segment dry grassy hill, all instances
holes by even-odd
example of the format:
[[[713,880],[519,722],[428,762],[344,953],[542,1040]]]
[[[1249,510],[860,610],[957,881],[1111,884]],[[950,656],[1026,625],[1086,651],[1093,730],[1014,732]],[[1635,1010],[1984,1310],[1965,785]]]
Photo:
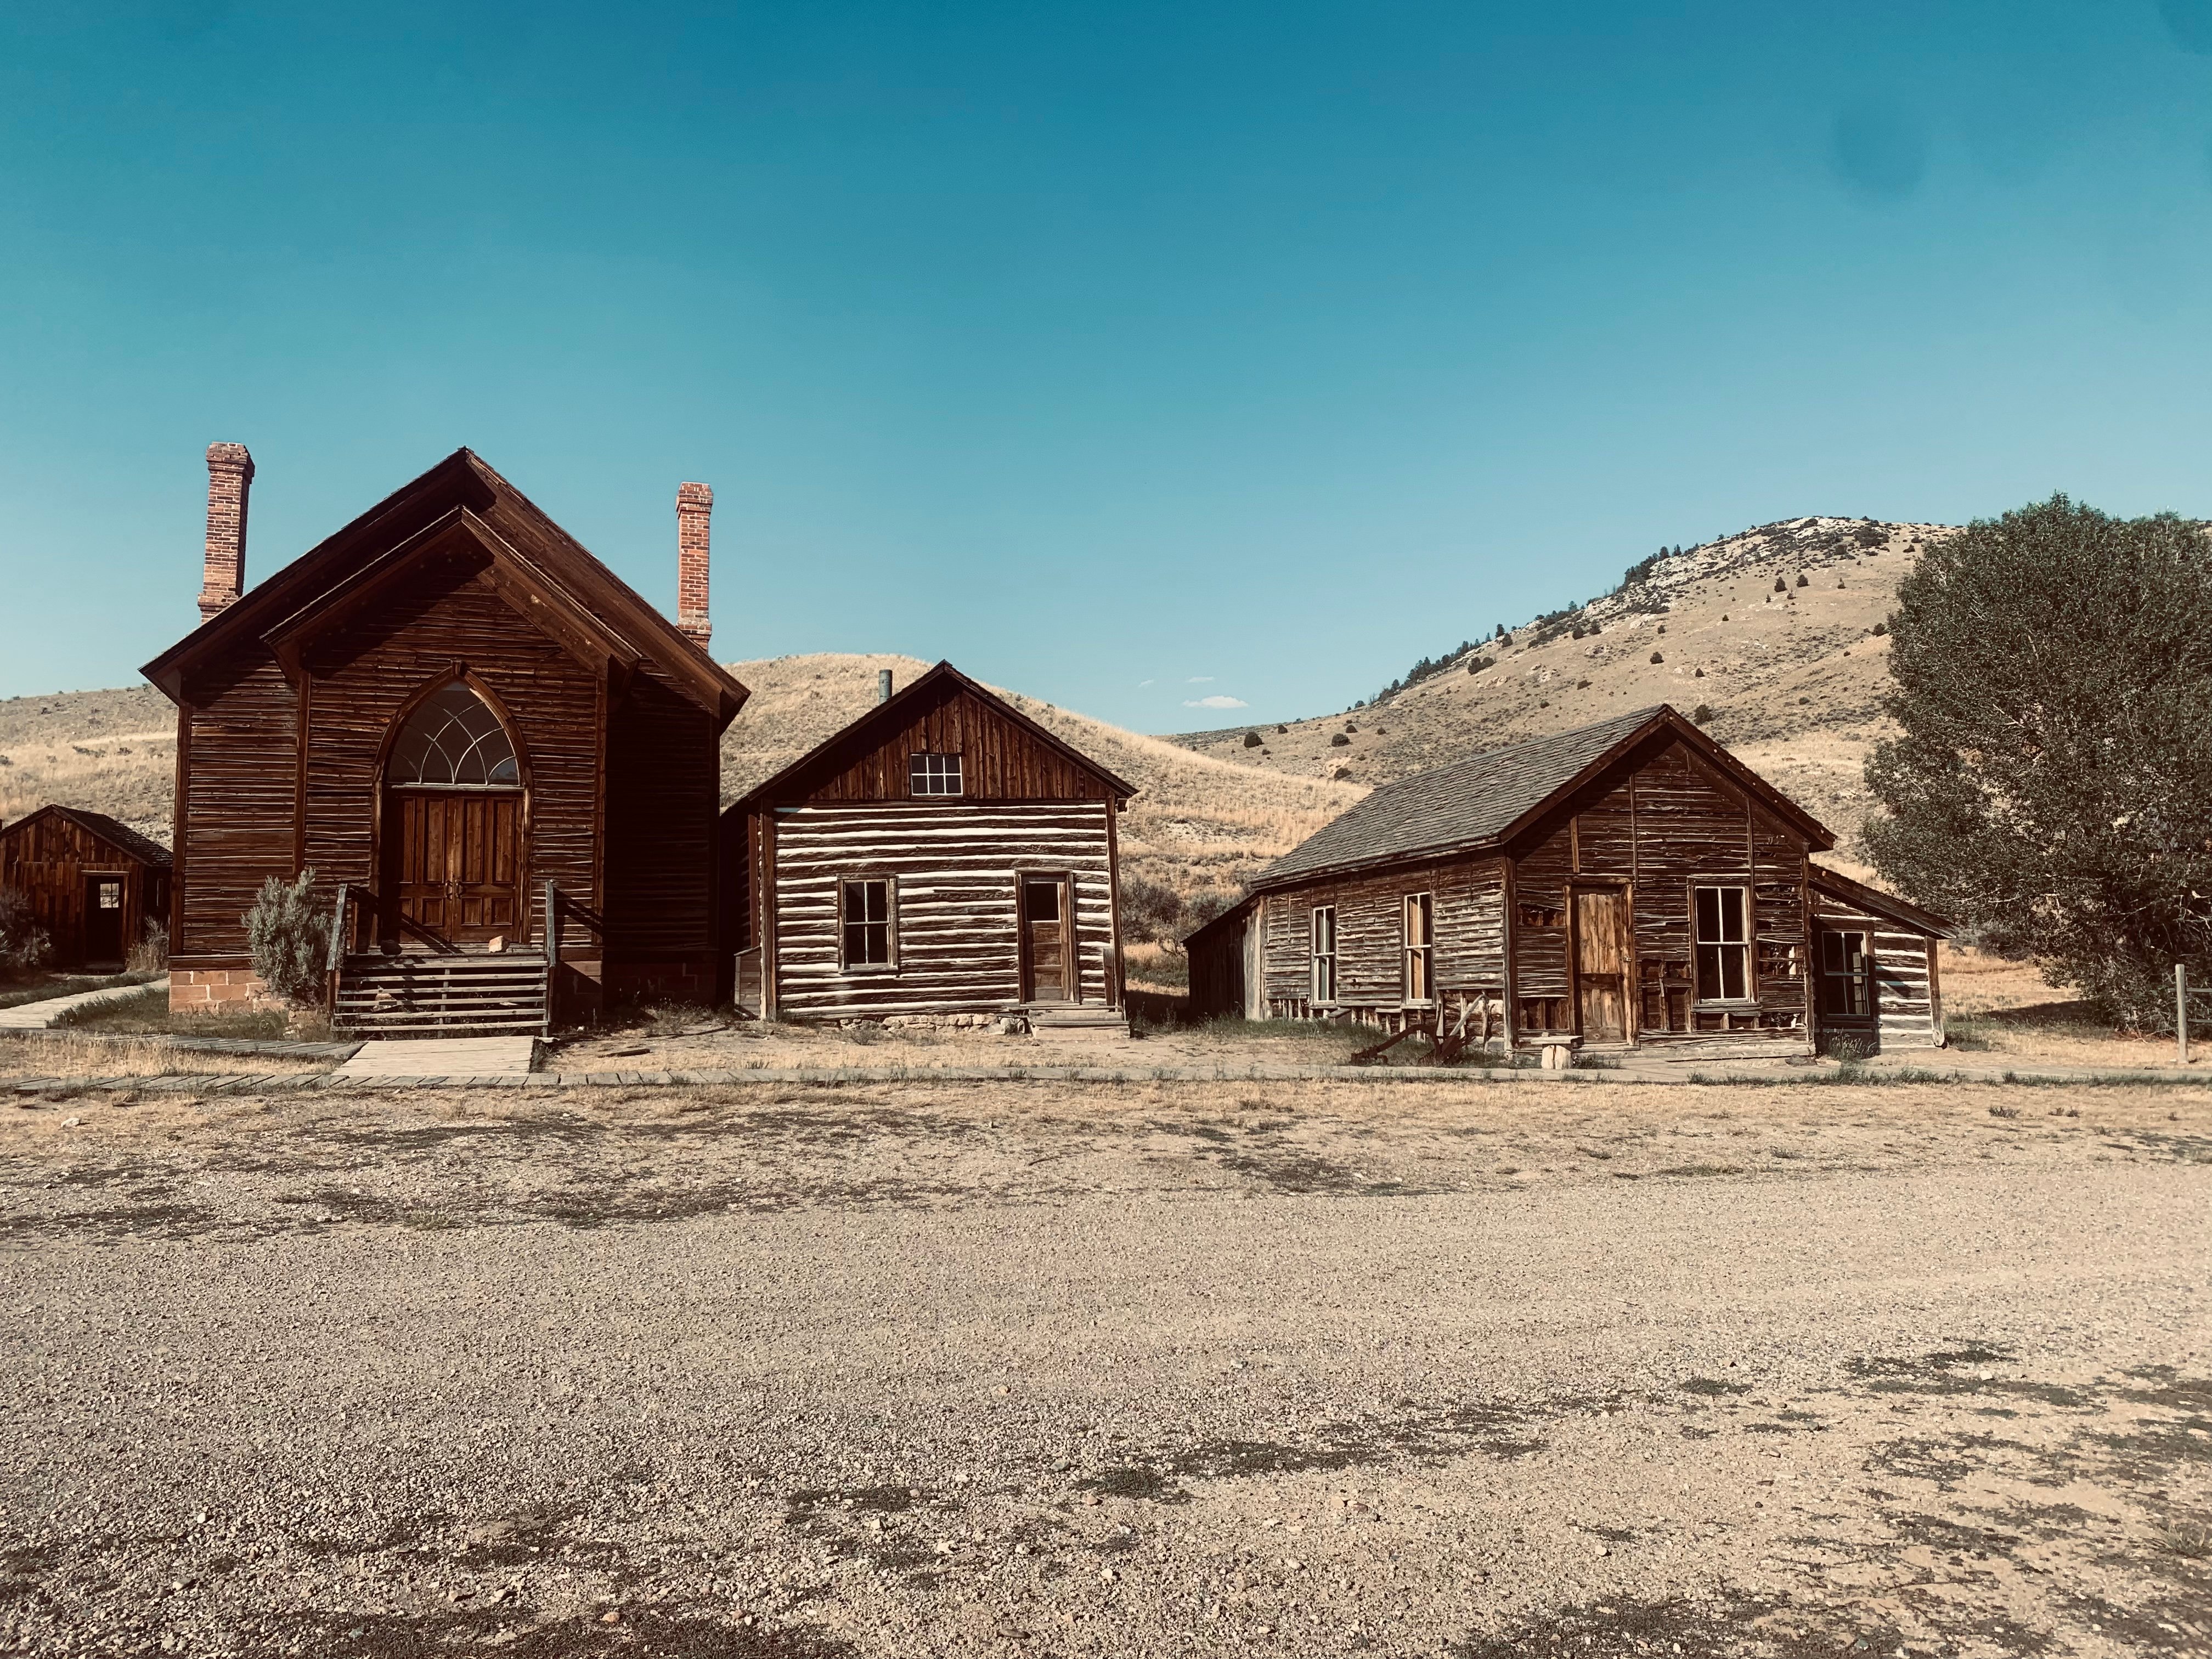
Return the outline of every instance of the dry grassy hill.
[[[1928,545],[1956,532],[1947,526],[1809,517],[1768,525],[1658,560],[1643,580],[1606,597],[1512,630],[1510,641],[1484,643],[1396,693],[1344,714],[1291,723],[1184,734],[1171,739],[1196,751],[1280,777],[1378,783],[1508,742],[1589,722],[1640,705],[1667,702],[1687,714],[1709,707],[1708,730],[1835,830],[1847,851],[1872,804],[1861,778],[1866,752],[1889,728],[1881,711],[1888,641],[1873,632],[1892,610],[1899,581]],[[1246,733],[1257,730],[1262,745],[1248,749]]]
[[[1296,843],[1366,792],[1363,785],[1261,773],[1006,691],[1015,705],[1136,786],[1140,793],[1123,823],[1121,843],[1127,864],[1177,888],[1228,887]],[[167,844],[176,757],[174,708],[151,686],[0,701],[0,818],[11,820],[51,800],[107,812]],[[754,696],[724,738],[722,784],[726,801],[780,768],[873,705],[878,670],[889,667],[904,685],[929,665],[901,656],[822,653],[731,665]]]
[[[149,684],[134,688],[0,700],[0,820],[12,820],[40,805],[55,801],[108,813],[166,846],[170,840],[176,751],[176,708]]]
[[[1255,769],[1165,739],[1139,735],[1001,688],[994,688],[1024,713],[1135,786],[1139,793],[1121,825],[1120,842],[1126,865],[1181,890],[1234,886],[1261,865],[1286,851],[1366,792],[1366,785]],[[874,705],[879,670],[891,669],[897,686],[908,684],[931,665],[914,658],[887,655],[823,653],[731,664],[731,670],[754,694],[723,740],[723,793],[726,801],[765,778]]]

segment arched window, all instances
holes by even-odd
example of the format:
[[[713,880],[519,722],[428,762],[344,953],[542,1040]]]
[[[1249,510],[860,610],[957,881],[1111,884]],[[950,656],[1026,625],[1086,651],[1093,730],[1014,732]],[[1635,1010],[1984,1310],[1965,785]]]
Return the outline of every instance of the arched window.
[[[520,784],[519,765],[513,743],[493,710],[465,683],[458,679],[439,689],[416,707],[396,742],[388,767],[388,779],[394,783],[486,787],[513,787]]]

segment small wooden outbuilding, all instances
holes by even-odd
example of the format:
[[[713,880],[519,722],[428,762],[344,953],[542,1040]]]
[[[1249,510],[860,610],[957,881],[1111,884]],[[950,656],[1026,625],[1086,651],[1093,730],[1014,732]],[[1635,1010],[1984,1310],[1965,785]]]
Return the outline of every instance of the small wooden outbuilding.
[[[1660,706],[1489,752],[1380,787],[1261,874],[1243,902],[1188,939],[1194,1011],[1258,1018],[1345,1018],[1503,1048],[1572,1040],[1589,1047],[1672,1045],[1774,1055],[1942,1041],[1933,956],[1942,919],[1814,865],[1835,839],[1820,823],[1671,707]]]
[[[144,939],[149,922],[166,925],[172,861],[167,849],[107,815],[57,804],[44,806],[0,829],[0,889],[21,892],[52,943],[52,966],[67,970],[120,969],[132,948]]]
[[[1116,816],[1134,793],[1132,786],[943,661],[727,807],[723,817],[726,932],[736,948],[737,1002],[763,1017],[813,1023],[890,1019],[974,1020],[1020,1013],[1038,1025],[1123,1024],[1117,906]]]

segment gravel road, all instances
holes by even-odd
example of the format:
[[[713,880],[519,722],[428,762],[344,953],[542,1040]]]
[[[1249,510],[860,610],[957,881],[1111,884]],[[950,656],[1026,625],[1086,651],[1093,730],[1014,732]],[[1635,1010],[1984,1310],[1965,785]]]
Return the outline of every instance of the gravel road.
[[[683,1655],[1144,1654],[2099,1654],[2212,1652],[2212,1107],[2200,1091],[1793,1088],[1563,1091],[1532,1086],[921,1087],[253,1103],[73,1098],[0,1117],[0,1645],[37,1653]]]

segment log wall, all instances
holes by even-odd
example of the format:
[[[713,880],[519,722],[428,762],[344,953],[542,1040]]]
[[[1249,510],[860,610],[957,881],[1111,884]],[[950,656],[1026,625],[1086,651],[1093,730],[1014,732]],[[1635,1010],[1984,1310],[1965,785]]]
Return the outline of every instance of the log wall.
[[[773,866],[766,893],[774,908],[772,935],[765,943],[776,1015],[802,1021],[1000,1011],[1021,1001],[1017,879],[1021,872],[1071,872],[1075,878],[1079,987],[1083,1002],[1103,1005],[1110,997],[1109,952],[1115,940],[1107,802],[1095,804],[802,805],[777,809],[751,842]],[[848,972],[841,965],[836,883],[846,878],[896,878],[896,966]]]
[[[1815,919],[1823,927],[1868,933],[1873,957],[1876,1045],[1881,1048],[1943,1046],[1944,1041],[1937,963],[1937,939],[1816,889],[1813,894]]]

